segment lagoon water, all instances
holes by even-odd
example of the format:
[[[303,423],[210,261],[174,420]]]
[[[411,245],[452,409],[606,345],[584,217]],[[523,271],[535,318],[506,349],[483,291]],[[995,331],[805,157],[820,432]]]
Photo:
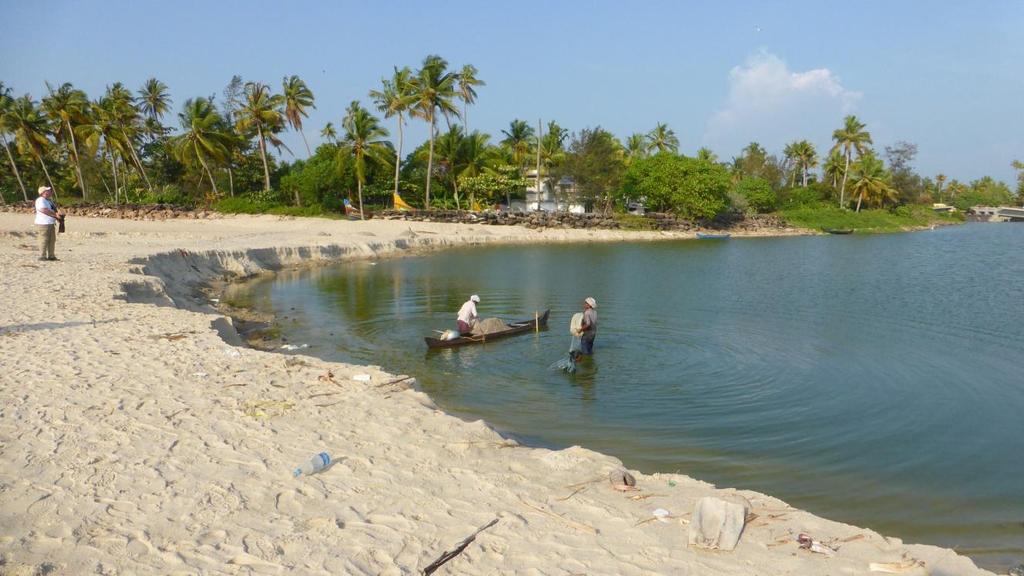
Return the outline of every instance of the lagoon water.
[[[906,540],[955,547],[988,568],[1004,568],[1024,561],[1024,225],[970,224],[910,234],[460,248],[419,256],[291,272],[237,286],[257,309],[276,312],[289,343],[311,345],[303,353],[415,375],[421,388],[446,410],[468,418],[483,418],[504,433],[536,445],[562,447],[576,444],[614,455],[640,471],[676,471],[717,484],[759,490],[828,518],[871,528]],[[550,330],[462,349],[427,352],[422,337],[453,326],[455,311],[471,293],[481,294],[481,317],[525,318],[551,307]],[[572,376],[548,368],[569,350],[568,322],[588,294],[597,298],[600,324],[594,355]]]

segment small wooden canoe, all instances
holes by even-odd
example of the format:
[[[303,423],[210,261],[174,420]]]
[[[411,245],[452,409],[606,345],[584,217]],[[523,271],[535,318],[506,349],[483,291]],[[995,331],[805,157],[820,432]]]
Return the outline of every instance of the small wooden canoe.
[[[723,233],[717,234],[713,233],[697,232],[695,236],[699,239],[728,239],[731,235],[727,233]]]
[[[851,234],[855,231],[852,229],[843,229],[823,228],[824,232],[831,234],[844,235]]]
[[[443,340],[431,337],[425,337],[425,341],[429,349],[434,349],[456,347],[471,344],[479,344],[519,334],[546,328],[550,310],[546,310],[537,317],[509,323],[509,329],[478,336],[463,336],[450,340]]]

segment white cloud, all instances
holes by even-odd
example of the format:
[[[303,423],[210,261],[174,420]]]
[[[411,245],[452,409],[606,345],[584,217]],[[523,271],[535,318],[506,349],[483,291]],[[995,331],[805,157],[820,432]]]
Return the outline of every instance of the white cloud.
[[[729,92],[725,105],[711,117],[702,141],[725,158],[738,153],[741,148],[752,141],[757,141],[770,151],[778,153],[786,143],[796,139],[808,139],[823,146],[830,139],[832,130],[841,126],[843,116],[850,113],[861,97],[861,93],[844,88],[836,74],[827,68],[814,69],[800,72],[790,70],[785,61],[772,53],[760,52],[750,57],[744,65],[734,67],[729,74]]]

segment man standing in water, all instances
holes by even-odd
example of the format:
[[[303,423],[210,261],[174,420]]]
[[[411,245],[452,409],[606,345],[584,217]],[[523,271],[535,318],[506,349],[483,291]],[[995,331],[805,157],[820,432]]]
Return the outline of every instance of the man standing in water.
[[[472,325],[477,318],[476,303],[480,303],[480,297],[474,294],[463,304],[458,313],[457,320],[457,326],[460,334],[468,334],[472,332]]]
[[[584,308],[582,322],[577,334],[581,336],[581,353],[588,355],[593,355],[593,346],[597,331],[597,325],[596,300],[592,297],[587,297],[584,301]]]
[[[39,196],[35,202],[35,221],[41,254],[39,260],[50,261],[59,260],[54,256],[57,226],[62,214],[57,210],[56,204],[51,200],[53,192],[49,186],[41,186],[38,190]]]

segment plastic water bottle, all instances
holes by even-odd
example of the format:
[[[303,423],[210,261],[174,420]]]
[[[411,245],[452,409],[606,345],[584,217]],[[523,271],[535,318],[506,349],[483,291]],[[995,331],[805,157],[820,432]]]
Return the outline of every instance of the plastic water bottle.
[[[321,452],[294,470],[293,475],[294,477],[298,477],[301,475],[310,475],[321,471],[327,467],[331,461],[329,454],[325,452]]]

